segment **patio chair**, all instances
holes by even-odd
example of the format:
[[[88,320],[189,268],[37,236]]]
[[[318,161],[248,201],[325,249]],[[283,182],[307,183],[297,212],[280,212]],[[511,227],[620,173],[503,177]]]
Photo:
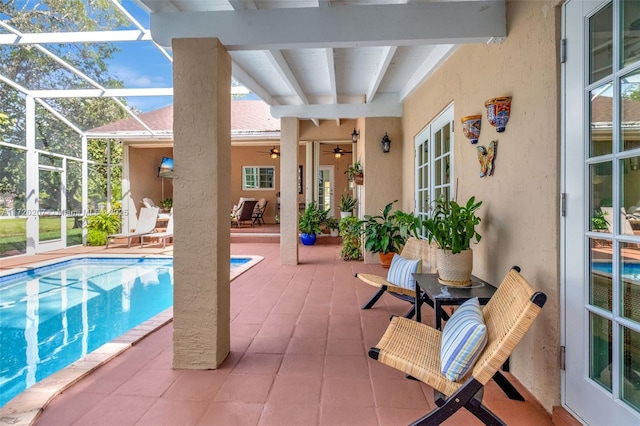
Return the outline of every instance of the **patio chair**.
[[[158,239],[158,242],[162,242],[163,249],[166,248],[166,243],[168,238],[173,238],[173,214],[171,214],[168,221],[166,229],[164,232],[155,232],[147,234],[141,236],[141,249],[144,245],[145,238],[146,239],[150,240],[154,239]]]
[[[231,217],[231,225],[233,226],[234,222],[239,228],[245,221],[249,221],[253,228],[253,224],[252,220],[255,206],[256,206],[257,202],[256,200],[244,200],[236,212],[232,212]]]
[[[144,199],[143,197],[142,203],[144,207],[151,208],[157,207],[160,211],[160,206],[157,206],[154,201],[150,198],[145,197]],[[166,221],[170,218],[170,213],[159,213],[158,216],[158,220],[162,221]]]
[[[108,248],[111,239],[120,238],[127,238],[129,249],[131,246],[131,238],[141,237],[154,231],[158,217],[159,208],[155,207],[149,208],[145,207],[141,208],[136,227],[134,231],[126,233],[122,233],[110,235],[107,236],[106,248]]]
[[[254,209],[253,216],[253,223],[258,223],[256,224],[260,225],[264,224],[264,220],[263,216],[267,206],[268,202],[265,198],[261,198],[257,203]]]
[[[534,292],[529,284],[516,269],[511,269],[487,305],[481,310],[475,298],[467,302],[475,302],[475,306],[470,305],[462,311],[464,304],[454,313],[442,332],[425,324],[399,317],[393,317],[386,331],[377,345],[369,350],[369,357],[395,368],[428,385],[434,389],[434,399],[438,407],[411,424],[416,425],[432,425],[441,424],[463,406],[486,425],[505,425],[498,417],[482,404],[483,386],[496,374],[534,321],[546,301],[546,294],[539,292]],[[470,339],[465,332],[473,322],[471,317],[475,310],[477,314],[475,331],[485,332],[484,336],[475,335],[476,339]],[[459,368],[456,372],[460,377],[454,381],[450,379],[451,373],[450,366],[457,368],[464,364],[468,371]],[[468,349],[473,346],[478,360],[473,363],[474,355]]]
[[[364,309],[371,309],[385,292],[393,296],[412,304],[412,308],[407,313],[404,317],[411,318],[415,313],[415,284],[412,278],[401,284],[388,282],[389,274],[386,278],[375,274],[370,274],[356,273],[355,277],[368,284],[379,289],[377,293],[361,308]],[[429,255],[431,248],[428,241],[420,239],[411,236],[407,241],[400,254],[403,258],[413,260],[421,259],[421,261],[416,272],[423,272],[427,273],[435,270],[429,259]],[[433,307],[433,301],[425,297],[423,301]]]

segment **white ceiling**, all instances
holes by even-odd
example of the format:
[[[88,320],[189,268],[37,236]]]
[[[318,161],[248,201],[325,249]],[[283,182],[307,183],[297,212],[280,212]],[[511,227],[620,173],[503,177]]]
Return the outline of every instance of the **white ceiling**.
[[[332,1],[328,0],[135,0],[151,12],[151,37],[161,46],[170,47],[172,38],[217,37],[232,56],[234,78],[271,105],[271,112],[277,118],[288,116],[311,119],[317,124],[320,119],[341,119],[378,116],[402,116],[402,101],[460,44],[501,42],[506,36],[505,1],[474,0],[470,1],[445,0],[435,1],[403,0]]]

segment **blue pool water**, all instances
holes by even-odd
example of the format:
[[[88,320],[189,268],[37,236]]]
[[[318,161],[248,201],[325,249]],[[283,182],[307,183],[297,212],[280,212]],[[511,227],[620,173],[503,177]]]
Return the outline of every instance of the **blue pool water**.
[[[78,258],[6,276],[0,278],[0,407],[25,389],[67,366],[129,330],[172,306],[173,300],[173,259],[167,258]],[[231,264],[232,269],[251,260],[247,258],[233,258]]]
[[[640,281],[640,263],[630,263],[628,262],[622,265],[622,277],[628,279],[636,281]],[[592,267],[594,271],[610,274],[612,273],[612,262],[594,262]]]

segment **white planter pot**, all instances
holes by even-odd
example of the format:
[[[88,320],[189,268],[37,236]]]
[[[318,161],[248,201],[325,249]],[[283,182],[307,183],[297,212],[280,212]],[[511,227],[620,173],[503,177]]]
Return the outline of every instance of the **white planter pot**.
[[[338,237],[339,235],[339,230],[337,229],[331,229],[330,232],[330,236],[333,237]]]
[[[438,279],[441,284],[452,286],[467,286],[471,285],[471,277],[473,266],[473,253],[471,249],[465,250],[457,254],[452,254],[450,250],[437,249],[437,259]]]
[[[347,217],[352,216],[353,214],[353,212],[342,212],[341,210],[340,215],[341,219]]]

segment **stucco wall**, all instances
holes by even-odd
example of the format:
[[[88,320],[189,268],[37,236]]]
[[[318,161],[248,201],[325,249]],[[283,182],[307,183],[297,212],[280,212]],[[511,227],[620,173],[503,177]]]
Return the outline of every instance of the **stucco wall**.
[[[364,214],[371,215],[379,215],[382,209],[389,203],[398,200],[393,206],[392,211],[399,209],[406,211],[413,211],[413,207],[405,206],[402,199],[400,189],[402,185],[403,153],[402,134],[402,120],[398,118],[366,118],[361,133],[361,138],[364,144],[363,154],[361,158],[364,177],[364,184],[360,192],[366,200]],[[364,263],[379,263],[379,255],[368,252],[364,252]],[[391,142],[390,152],[384,153],[382,149],[381,140],[386,132]],[[413,168],[413,163],[409,166]]]
[[[252,197],[258,199],[263,197],[269,202],[264,217],[266,223],[274,223],[277,205],[277,195],[281,187],[281,178],[280,159],[271,159],[268,153],[271,146],[257,146],[247,147],[233,146],[231,152],[231,199],[229,207],[238,202],[240,197]],[[351,161],[351,155],[347,154],[336,160],[332,153],[328,153],[324,151],[331,151],[336,144],[322,144],[320,159],[320,165],[334,165],[334,197],[336,205],[336,217],[339,217],[339,203],[341,194],[348,190],[348,180],[344,172]],[[243,166],[275,166],[275,190],[242,190],[242,170]],[[303,194],[297,194],[299,204],[305,202],[307,184],[306,179],[306,145],[299,145],[299,162],[303,167]],[[346,147],[342,143],[343,149]]]
[[[151,198],[158,206],[163,197],[163,179],[158,177],[158,168],[163,157],[173,157],[173,149],[168,147],[166,148],[143,148],[129,147],[129,170],[130,192],[129,197],[131,201],[129,209],[131,209],[129,227],[135,227],[137,213],[142,206],[142,198]],[[164,198],[173,198],[173,179],[164,179]]]
[[[540,401],[548,410],[560,403],[560,377],[558,353],[560,330],[559,283],[559,78],[558,51],[560,21],[556,1],[510,1],[507,5],[508,38],[500,45],[470,45],[458,48],[404,104],[403,131],[404,154],[403,194],[404,204],[414,197],[413,148],[415,136],[450,103],[454,103],[454,145],[455,177],[458,182],[458,201],[466,201],[471,194],[483,201],[480,213],[483,218],[479,231],[484,238],[474,249],[474,274],[497,285],[512,265],[521,265],[523,274],[535,288],[545,292],[549,298],[540,317],[515,351],[511,359],[512,372]],[[492,140],[499,141],[494,176],[480,178],[476,149],[462,134],[461,117],[481,113],[483,117],[479,145],[487,145]],[[505,133],[498,133],[486,120],[485,100],[500,96],[513,96],[511,115]]]

